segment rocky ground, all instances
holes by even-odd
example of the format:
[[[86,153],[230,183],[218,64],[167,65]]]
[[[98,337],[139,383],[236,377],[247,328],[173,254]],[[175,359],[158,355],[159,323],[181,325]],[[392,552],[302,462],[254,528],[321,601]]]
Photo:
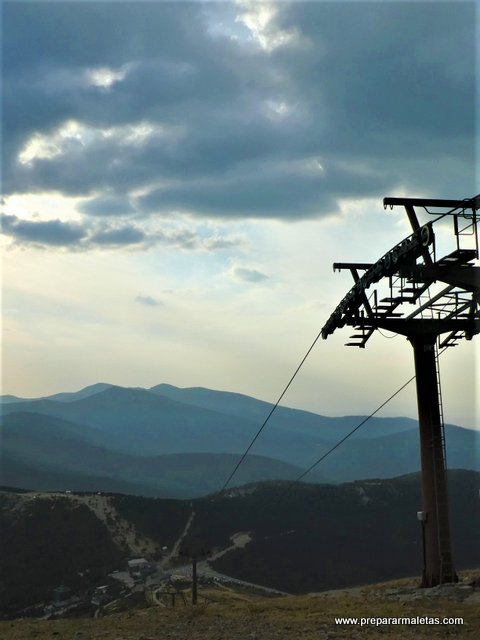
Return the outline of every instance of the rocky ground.
[[[417,589],[418,578],[349,589],[297,596],[267,598],[225,589],[201,589],[198,606],[178,604],[174,609],[154,606],[117,613],[98,618],[50,620],[21,620],[0,622],[0,637],[4,640],[164,640],[314,640],[367,639],[381,637],[396,639],[423,638],[467,638],[473,640],[479,637],[480,623],[480,587],[480,572],[467,572],[462,574],[460,583],[429,589]],[[339,624],[335,622],[335,617],[379,618],[375,623]],[[452,624],[429,624],[419,619],[463,618]],[[388,618],[418,619],[412,624],[383,623]]]

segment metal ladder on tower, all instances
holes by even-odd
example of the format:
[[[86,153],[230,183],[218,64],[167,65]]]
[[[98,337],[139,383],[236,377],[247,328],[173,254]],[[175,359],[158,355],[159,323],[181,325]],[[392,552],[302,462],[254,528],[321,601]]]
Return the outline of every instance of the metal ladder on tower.
[[[438,341],[434,346],[439,415],[439,421],[437,437],[433,449],[435,467],[436,487],[436,504],[438,528],[438,543],[441,565],[440,583],[453,580],[454,576],[450,544],[450,534],[448,508],[447,461],[446,456],[445,427],[444,422],[443,403],[441,385],[439,361]]]

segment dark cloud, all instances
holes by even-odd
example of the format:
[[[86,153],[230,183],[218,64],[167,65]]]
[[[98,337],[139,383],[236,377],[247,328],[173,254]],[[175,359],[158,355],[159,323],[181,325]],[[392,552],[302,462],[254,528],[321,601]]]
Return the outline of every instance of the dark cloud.
[[[243,238],[220,236],[216,231],[213,235],[200,229],[171,229],[163,231],[153,231],[148,233],[133,224],[118,225],[115,220],[98,223],[97,220],[86,217],[80,222],[65,222],[58,220],[43,221],[39,220],[24,220],[12,215],[1,214],[1,233],[10,238],[17,245],[29,245],[39,247],[60,247],[76,251],[85,251],[100,247],[119,248],[148,248],[158,245],[170,248],[194,251],[206,251],[213,252],[237,248],[244,243]]]
[[[147,238],[144,232],[130,224],[120,227],[112,227],[104,226],[100,229],[93,227],[87,222],[78,223],[72,222],[65,222],[58,220],[42,221],[38,220],[34,221],[23,220],[15,216],[2,214],[2,233],[13,239],[16,244],[27,244],[46,247],[51,246],[65,247],[73,249],[87,249],[97,245],[135,245],[145,242]]]
[[[44,221],[29,221],[21,219],[15,216],[2,214],[1,218],[2,224],[2,233],[15,239],[18,244],[26,243],[38,245],[67,246],[78,245],[86,236],[86,230],[78,224],[58,220]]]
[[[232,20],[234,7],[196,3],[10,3],[4,6],[3,193],[53,190],[93,197],[81,210],[92,217],[138,215],[184,211],[202,216],[295,219],[335,213],[340,198],[382,197],[400,189],[410,193],[463,198],[475,192],[474,148],[475,44],[474,4],[453,2],[408,2],[280,3],[273,27],[297,33],[299,41],[268,51],[222,34],[219,17]],[[20,165],[18,155],[35,136],[56,145],[56,153],[43,153]],[[73,119],[83,127],[79,135],[65,135],[60,128]],[[106,68],[105,86],[87,74]],[[308,160],[319,161],[323,170],[315,174]],[[108,235],[122,232],[112,230],[96,239],[109,245]],[[132,126],[146,126],[145,132],[132,135]],[[184,246],[193,246],[198,239],[183,237]]]
[[[134,245],[139,244],[145,241],[146,237],[145,233],[136,227],[127,225],[119,228],[106,228],[93,234],[90,239],[91,243],[99,245]]]
[[[110,196],[96,198],[83,204],[78,208],[81,212],[92,216],[107,217],[111,216],[116,217],[126,216],[134,214],[136,211],[135,209],[126,197]]]
[[[374,152],[386,155],[403,147],[401,134],[417,133],[419,143],[441,137],[443,144],[457,143],[473,134],[474,120],[475,71],[475,3],[444,2],[440,3],[408,3],[349,2],[343,3],[326,3],[319,8],[315,3],[297,3],[282,5],[279,21],[283,28],[294,25],[308,38],[319,43],[322,52],[320,65],[318,57],[306,51],[284,60],[289,69],[291,80],[307,99],[317,102],[321,94],[325,112],[334,119],[337,143],[350,150],[358,144],[369,155],[365,134],[372,138]],[[389,146],[379,151],[378,144],[382,139]]]
[[[315,157],[299,161],[258,165],[255,170],[244,174],[240,170],[233,176],[225,176],[212,180],[201,180],[178,186],[161,188],[139,199],[139,209],[153,213],[175,211],[189,212],[222,217],[260,217],[301,219],[320,215],[327,212],[332,213],[337,210],[336,198],[352,196],[370,197],[394,184],[397,174],[378,165],[375,171],[352,163],[326,162],[326,169]]]

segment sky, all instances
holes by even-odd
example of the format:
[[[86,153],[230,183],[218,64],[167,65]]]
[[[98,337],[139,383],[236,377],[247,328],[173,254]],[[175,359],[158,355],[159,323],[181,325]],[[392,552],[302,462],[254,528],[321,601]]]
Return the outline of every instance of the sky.
[[[2,191],[3,306],[2,392],[29,398],[76,389],[98,382],[146,387],[164,382],[183,387],[198,386],[238,392],[275,402],[330,314],[352,284],[349,272],[332,273],[333,261],[375,261],[411,231],[403,211],[382,209],[383,196],[466,198],[479,192],[475,156],[476,87],[475,34],[477,17],[474,2],[250,2],[22,2],[3,2]],[[412,349],[404,337],[376,333],[363,350],[343,346],[352,331],[348,327],[317,343],[281,403],[328,415],[369,414],[414,374]],[[441,363],[445,421],[478,428],[479,338],[443,353]],[[413,383],[383,409],[380,415],[417,416]]]

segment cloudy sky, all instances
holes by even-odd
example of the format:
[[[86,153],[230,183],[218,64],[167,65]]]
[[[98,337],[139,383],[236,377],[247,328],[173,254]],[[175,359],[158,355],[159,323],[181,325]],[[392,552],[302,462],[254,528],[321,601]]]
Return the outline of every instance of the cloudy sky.
[[[236,391],[275,401],[331,312],[351,285],[348,273],[332,273],[333,261],[374,261],[410,232],[404,212],[382,210],[383,196],[471,197],[479,191],[475,173],[475,7],[473,2],[238,2],[3,2],[2,224],[3,228],[3,392],[29,397],[76,389],[100,381],[130,386],[150,386],[163,382]],[[375,335],[364,350],[343,347],[352,331],[347,328],[318,344],[282,402],[329,415],[370,413],[413,374],[412,349],[403,337]],[[467,342],[441,356],[446,421],[475,426],[475,363],[479,347]],[[382,410],[383,415],[417,415],[413,385]]]

